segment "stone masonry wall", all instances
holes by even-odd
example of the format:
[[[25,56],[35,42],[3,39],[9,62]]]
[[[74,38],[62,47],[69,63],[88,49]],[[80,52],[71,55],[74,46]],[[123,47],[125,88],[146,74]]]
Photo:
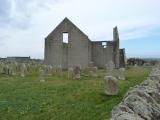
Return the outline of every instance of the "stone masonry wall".
[[[92,60],[96,65],[97,66],[100,68],[103,68],[105,64],[106,64],[110,61],[113,61],[115,64],[114,57],[114,42],[112,41],[106,41],[107,45],[105,49],[102,45],[102,42],[92,42]]]
[[[153,68],[148,78],[142,83],[130,89],[125,96],[122,101],[117,107],[113,108],[112,112],[112,116],[110,120],[160,120],[160,64],[154,67]]]
[[[66,69],[67,68],[72,67],[76,65],[80,64],[82,68],[85,68],[89,64],[91,53],[89,53],[90,51],[89,47],[90,42],[87,36],[81,31],[72,23],[66,18],[57,26],[55,30],[50,33],[45,40],[45,62],[46,64],[55,65],[62,65],[62,68]],[[68,33],[68,43],[64,45],[63,40],[63,33]]]
[[[66,18],[48,35],[45,39],[45,59],[44,57],[45,64],[50,65],[61,65],[63,69],[65,69],[76,66],[76,65],[80,65],[82,69],[87,67],[92,60],[98,68],[104,68],[104,65],[111,61],[114,63],[117,68],[119,68],[119,39],[118,30],[116,26],[113,30],[113,41],[105,41],[107,44],[105,48],[102,44],[103,41],[97,42],[93,41],[90,41],[87,35],[86,35],[77,27],[67,18]],[[68,43],[64,43],[63,40],[63,33],[68,33]]]

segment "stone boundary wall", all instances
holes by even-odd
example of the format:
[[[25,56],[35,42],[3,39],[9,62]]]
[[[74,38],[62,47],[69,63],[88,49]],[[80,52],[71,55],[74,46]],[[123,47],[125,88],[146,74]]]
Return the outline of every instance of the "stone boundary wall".
[[[121,103],[117,106],[113,108],[112,113],[110,120],[160,120],[160,64],[157,64],[157,65],[153,67],[149,75],[146,80],[139,85],[136,86],[129,89],[129,90],[124,97]]]

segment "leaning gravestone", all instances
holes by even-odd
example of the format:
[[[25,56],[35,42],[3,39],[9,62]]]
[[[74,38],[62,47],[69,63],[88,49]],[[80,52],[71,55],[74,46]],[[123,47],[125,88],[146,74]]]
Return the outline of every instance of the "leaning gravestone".
[[[81,78],[80,73],[80,69],[81,71],[80,66],[76,66],[74,69],[74,79],[76,80],[80,80],[80,76]]]
[[[119,87],[118,82],[116,78],[112,76],[107,76],[106,75],[104,84],[105,86],[105,94],[108,95],[117,95],[119,91]]]
[[[40,74],[40,82],[45,82],[45,71],[44,70],[40,68],[39,72]]]
[[[121,80],[125,80],[125,68],[120,68],[119,71],[119,75],[118,79]]]

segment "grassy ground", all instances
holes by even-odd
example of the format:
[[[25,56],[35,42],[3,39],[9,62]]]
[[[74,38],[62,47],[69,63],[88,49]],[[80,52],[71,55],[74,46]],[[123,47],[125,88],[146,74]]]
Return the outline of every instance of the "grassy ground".
[[[125,81],[119,81],[120,87],[120,92],[118,96],[106,96],[104,93],[104,87],[103,80],[105,74],[106,74],[104,70],[99,70],[99,76],[96,78],[90,77],[83,73],[82,76],[82,80],[78,81],[72,80],[67,80],[67,73],[63,71],[63,77],[56,75],[51,76],[47,76],[46,80],[47,81],[43,83],[39,82],[39,78],[37,73],[31,74],[23,78],[16,76],[12,76],[0,75],[0,120],[103,120],[109,118],[112,108],[119,103],[122,99],[124,95],[130,87],[140,83],[147,77],[150,68],[133,68],[129,67],[126,74],[128,79]],[[115,70],[115,75],[117,72]]]

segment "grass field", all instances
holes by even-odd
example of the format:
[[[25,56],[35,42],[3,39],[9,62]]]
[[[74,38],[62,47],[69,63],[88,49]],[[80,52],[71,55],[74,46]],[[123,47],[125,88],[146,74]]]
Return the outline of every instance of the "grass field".
[[[149,68],[145,67],[138,68],[130,67],[126,70],[127,80],[123,81],[119,81],[120,87],[120,91],[118,96],[106,96],[104,93],[104,85],[103,83],[105,74],[106,74],[104,70],[99,70],[99,76],[96,78],[88,76],[82,72],[82,78],[80,81],[72,80],[67,80],[67,72],[63,72],[63,77],[58,75],[46,76],[46,83],[39,82],[39,78],[38,73],[34,73],[27,75],[24,79],[18,76],[14,76],[0,75],[0,120],[100,120],[109,119],[112,108],[119,103],[122,99],[124,95],[130,87],[140,83],[146,78],[149,72]],[[114,72],[117,74],[117,71]]]

